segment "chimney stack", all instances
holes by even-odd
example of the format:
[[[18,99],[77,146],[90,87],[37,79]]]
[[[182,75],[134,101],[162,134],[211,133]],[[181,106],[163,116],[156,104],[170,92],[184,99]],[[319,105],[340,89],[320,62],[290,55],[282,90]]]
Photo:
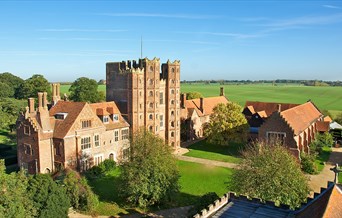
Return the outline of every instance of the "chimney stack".
[[[52,84],[52,104],[55,105],[60,99],[60,84],[58,83],[54,83],[56,84]]]
[[[33,113],[35,111],[34,104],[34,98],[28,98],[28,101],[29,113]]]
[[[281,104],[278,104],[277,106],[277,110],[280,114],[281,110]]]
[[[43,93],[42,92],[38,92],[38,111],[41,111],[43,108]]]
[[[181,108],[185,108],[186,96],[188,95],[186,93],[182,93],[181,96]]]
[[[204,107],[203,109],[204,104],[204,100],[202,96],[200,99],[200,110],[203,114],[204,112]]]
[[[47,104],[48,104],[47,97],[47,92],[44,92],[43,95],[43,108],[47,110],[48,109]]]
[[[224,87],[220,87],[220,96],[224,96],[225,95],[224,92]]]

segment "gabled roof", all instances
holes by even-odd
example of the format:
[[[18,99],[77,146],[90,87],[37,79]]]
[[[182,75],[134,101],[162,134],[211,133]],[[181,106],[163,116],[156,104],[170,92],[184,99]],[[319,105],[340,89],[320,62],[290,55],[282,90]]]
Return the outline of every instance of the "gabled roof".
[[[214,107],[218,105],[220,103],[224,103],[224,104],[228,103],[228,99],[224,96],[218,96],[216,97],[211,97],[203,98],[203,104],[204,114],[202,115],[209,115],[213,113],[213,111]],[[186,100],[188,101],[192,101],[199,110],[200,108],[200,98],[196,98],[198,99]]]
[[[311,101],[305,103],[281,112],[281,115],[287,122],[294,131],[294,134],[297,135],[309,127],[312,123],[316,121],[323,116],[322,114]]]
[[[54,116],[58,113],[67,113],[67,115],[64,120],[59,120],[57,119],[55,120],[54,137],[59,138],[64,138],[65,136],[73,125],[78,116],[85,106],[87,104],[84,102],[76,102],[62,101],[58,101],[49,111],[49,116]]]
[[[325,116],[324,119],[324,121],[328,122],[332,122],[332,118],[329,116]]]
[[[245,105],[245,109],[246,107],[253,113],[251,109],[253,109],[254,113],[257,112],[261,111],[265,111],[267,117],[271,115],[273,112],[278,111],[278,105],[282,106],[281,107],[281,111],[285,111],[291,108],[298,106],[299,104],[284,103],[266,102],[250,101],[246,101]]]
[[[111,115],[116,114],[119,116],[119,120],[115,122],[111,119],[109,119],[109,122],[103,124],[105,125],[107,130],[110,129],[114,129],[126,127],[129,127],[129,125],[123,117],[122,117],[120,112],[115,102],[111,101],[112,102],[105,102],[89,104],[94,112],[97,116]]]
[[[267,115],[265,111],[260,111],[256,113],[261,117],[264,118],[268,117],[267,116]]]
[[[315,124],[317,125],[316,127],[319,132],[325,132],[329,131],[330,127],[329,128],[330,122],[323,121],[319,121]]]

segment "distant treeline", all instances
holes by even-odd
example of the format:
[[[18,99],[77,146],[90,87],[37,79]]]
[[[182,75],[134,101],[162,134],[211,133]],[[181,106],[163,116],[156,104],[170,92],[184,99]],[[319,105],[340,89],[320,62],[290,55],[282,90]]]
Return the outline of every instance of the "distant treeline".
[[[342,81],[333,81],[313,80],[296,80],[282,79],[279,79],[275,80],[199,80],[189,81],[185,80],[181,81],[181,83],[188,84],[194,84],[198,83],[205,84],[218,84],[222,85],[237,84],[274,84],[272,85],[281,84],[295,84],[307,86],[342,86]]]

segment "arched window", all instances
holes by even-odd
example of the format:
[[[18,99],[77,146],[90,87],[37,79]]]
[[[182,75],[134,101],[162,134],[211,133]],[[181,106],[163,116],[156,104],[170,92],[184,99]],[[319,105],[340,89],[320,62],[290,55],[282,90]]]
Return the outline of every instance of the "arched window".
[[[109,156],[110,161],[111,160],[114,160],[114,154],[112,152]]]
[[[151,71],[149,72],[153,72],[153,66],[150,66],[149,70]]]
[[[151,126],[149,126],[149,131],[153,132],[151,131],[153,131],[153,127]]]
[[[173,105],[174,104],[174,100],[171,100],[171,104]]]
[[[150,97],[153,96],[153,91],[150,91],[149,94]]]
[[[153,85],[153,80],[151,78],[149,81],[150,86],[151,85]]]
[[[171,111],[171,116],[174,116],[174,111]]]
[[[174,137],[174,132],[172,130],[171,135],[171,137]]]
[[[171,68],[171,72],[174,73],[175,71],[175,69],[173,68]]]
[[[171,121],[171,127],[174,127],[174,121]]]
[[[153,103],[150,103],[149,106],[151,108],[153,108]]]
[[[150,121],[151,120],[153,120],[153,115],[151,113],[149,116]]]

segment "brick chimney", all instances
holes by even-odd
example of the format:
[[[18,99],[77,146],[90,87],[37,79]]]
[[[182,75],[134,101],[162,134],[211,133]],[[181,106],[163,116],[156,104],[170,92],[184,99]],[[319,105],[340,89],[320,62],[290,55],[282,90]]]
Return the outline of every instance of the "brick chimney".
[[[60,84],[58,83],[54,83],[56,84],[52,84],[52,104],[54,105],[61,99],[60,96]]]
[[[42,111],[43,107],[43,93],[42,92],[38,92],[38,111]]]
[[[47,97],[47,92],[44,92],[43,95],[43,107],[46,111],[48,109],[47,104],[48,104]]]
[[[281,110],[281,104],[278,104],[277,106],[277,110],[280,114]]]
[[[220,87],[220,96],[224,96],[225,95],[224,92],[224,87]]]
[[[202,96],[200,99],[200,110],[203,114],[204,112],[204,100]]]
[[[28,101],[29,113],[33,113],[35,110],[34,105],[35,101],[34,98],[28,98]]]
[[[185,108],[186,96],[188,95],[186,93],[182,93],[181,96],[181,108]]]

